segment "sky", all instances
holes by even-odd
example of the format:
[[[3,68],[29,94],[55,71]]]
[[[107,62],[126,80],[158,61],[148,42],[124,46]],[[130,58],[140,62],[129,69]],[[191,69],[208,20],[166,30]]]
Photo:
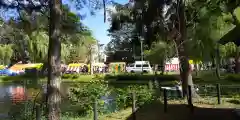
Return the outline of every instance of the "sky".
[[[93,15],[87,14],[86,19],[85,17],[82,21],[84,25],[85,25],[92,31],[94,38],[100,42],[100,44],[104,44],[106,45],[110,40],[110,36],[109,38],[108,33],[107,31],[110,26],[110,24],[106,19],[106,23],[104,23],[104,11],[102,10],[100,10],[96,12],[95,15]],[[113,0],[116,2],[123,4],[127,3],[130,0]],[[84,9],[82,11],[78,11],[73,9],[74,12],[83,12],[84,10],[84,13],[89,13],[88,10]],[[108,4],[107,8],[111,9],[115,8],[113,7],[109,5]]]

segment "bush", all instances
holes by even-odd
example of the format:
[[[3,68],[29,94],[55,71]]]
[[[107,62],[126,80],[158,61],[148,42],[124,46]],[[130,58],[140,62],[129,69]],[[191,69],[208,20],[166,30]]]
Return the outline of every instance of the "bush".
[[[152,101],[153,100],[152,91],[148,89],[148,87],[147,86],[143,86],[137,85],[129,86],[126,88],[116,88],[109,86],[105,84],[101,84],[92,82],[93,83],[80,84],[76,84],[73,86],[71,88],[69,97],[71,105],[74,105],[78,107],[72,112],[76,111],[74,115],[83,116],[88,115],[92,113],[92,107],[95,100],[96,99],[98,99],[98,104],[99,112],[100,114],[105,113],[106,110],[104,108],[106,104],[105,104],[104,100],[99,99],[104,96],[110,96],[113,100],[114,104],[107,104],[111,106],[108,110],[112,108],[116,110],[120,110],[131,106],[132,104],[132,98],[131,93],[134,92],[136,93],[137,105],[139,107],[146,103],[148,103]],[[70,109],[73,110],[72,106]]]
[[[240,83],[240,75],[238,74],[228,74],[230,75],[226,75],[226,78],[225,76],[224,80],[229,81],[235,82],[238,83],[236,82]]]
[[[157,79],[155,80],[162,81],[174,81],[179,80],[179,77],[176,75],[155,75],[157,76],[153,75],[139,75],[135,74],[133,75],[124,74],[120,75],[114,75],[116,76],[110,75],[106,75],[105,78],[107,80],[115,79],[116,80],[122,81],[127,80],[131,80],[135,81],[139,80],[143,81],[145,80],[147,81]]]
[[[139,108],[140,107],[145,104],[148,103],[150,103],[153,99],[153,91],[150,90],[147,86],[143,85],[131,85],[133,86],[129,86],[126,88],[119,88],[115,89],[115,94],[117,95],[115,99],[116,99],[118,109],[123,109],[127,107],[130,107],[132,104],[132,94],[130,94],[134,92],[136,96],[136,101],[137,99],[136,104]]]
[[[96,99],[100,99],[101,96],[104,96],[108,94],[109,93],[108,88],[106,85],[93,83],[86,83],[82,84],[76,84],[72,86],[71,85],[69,97],[70,101],[71,104],[74,105],[78,106],[76,111],[77,113],[77,115],[81,115],[82,116],[87,115],[92,113],[92,108],[93,104]]]

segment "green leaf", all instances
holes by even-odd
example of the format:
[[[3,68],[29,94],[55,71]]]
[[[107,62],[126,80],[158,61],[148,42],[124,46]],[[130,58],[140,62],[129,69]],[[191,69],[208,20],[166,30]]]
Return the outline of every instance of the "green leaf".
[[[237,7],[234,11],[234,15],[236,18],[239,24],[240,22],[240,7]]]

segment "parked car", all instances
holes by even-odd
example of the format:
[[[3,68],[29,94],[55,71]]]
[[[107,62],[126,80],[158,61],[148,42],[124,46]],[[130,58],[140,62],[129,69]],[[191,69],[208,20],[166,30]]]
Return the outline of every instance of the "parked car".
[[[130,64],[126,67],[126,71],[129,73],[143,73],[141,72],[146,73],[152,73],[152,69],[149,62],[147,61],[135,61],[135,63],[131,64]]]

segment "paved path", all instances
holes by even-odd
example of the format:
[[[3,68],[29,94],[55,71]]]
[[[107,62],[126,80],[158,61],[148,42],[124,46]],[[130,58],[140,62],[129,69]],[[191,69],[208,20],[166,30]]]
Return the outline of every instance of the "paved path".
[[[240,109],[235,109],[234,112],[236,114],[236,118],[239,120],[240,120]]]

